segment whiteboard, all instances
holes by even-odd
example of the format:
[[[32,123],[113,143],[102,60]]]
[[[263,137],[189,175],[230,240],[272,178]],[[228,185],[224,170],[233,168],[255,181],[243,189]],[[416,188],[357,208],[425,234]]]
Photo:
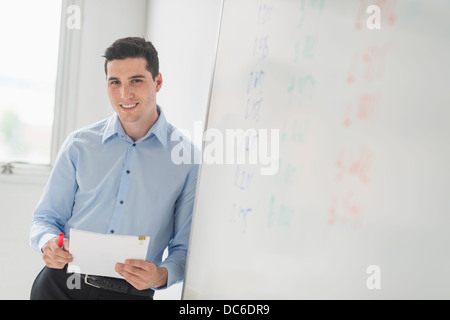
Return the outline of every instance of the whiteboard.
[[[206,127],[224,133],[231,129],[278,130],[279,166],[276,174],[261,174],[262,163],[202,163],[198,185],[183,293],[183,299],[380,299],[450,298],[450,124],[450,1],[438,0],[341,1],[319,0],[313,1],[225,0],[224,4]],[[380,8],[380,19],[366,10],[373,3]],[[204,153],[213,141],[204,137]],[[248,154],[255,145],[249,141],[245,147]],[[381,29],[373,28],[378,21]]]

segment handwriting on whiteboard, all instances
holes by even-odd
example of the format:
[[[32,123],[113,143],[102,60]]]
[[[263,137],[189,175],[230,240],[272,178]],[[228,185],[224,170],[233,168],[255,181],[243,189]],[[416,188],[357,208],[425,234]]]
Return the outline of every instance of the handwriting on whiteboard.
[[[309,118],[301,118],[303,119],[295,118],[290,118],[284,120],[281,127],[280,136],[280,140],[281,144],[288,143],[292,143],[300,145],[307,143],[307,138],[311,122]]]
[[[247,121],[255,123],[260,121],[263,113],[264,99],[264,85],[266,76],[265,65],[265,61],[270,53],[270,39],[267,27],[272,18],[274,6],[267,3],[260,3],[255,12],[255,18],[256,32],[253,36],[253,45],[251,54],[255,63],[255,67],[247,75],[247,82],[245,90],[245,102],[243,110],[243,118]],[[255,174],[255,167],[236,164],[233,185],[234,189],[237,193],[235,198],[231,205],[229,219],[230,223],[238,229],[242,234],[247,231],[248,220],[251,215],[255,213],[251,201],[250,195]],[[257,151],[259,143],[265,138],[260,136],[264,134],[260,131],[251,131],[248,137],[245,141],[245,152],[249,157]]]
[[[263,62],[266,59],[270,52],[270,39],[267,33],[267,26],[271,20],[273,12],[273,5],[263,3],[258,5],[258,9],[256,11],[256,16],[255,20],[257,28],[253,43],[253,57],[258,64],[253,71],[249,72],[246,91],[246,99],[244,111],[244,119],[253,122],[259,122],[261,117],[264,99],[264,79],[266,75]]]
[[[285,227],[290,227],[293,217],[294,210],[290,207],[282,203],[278,203],[275,197],[276,196],[272,196],[270,200],[269,211],[267,219],[267,224],[269,228],[276,226]]]
[[[355,52],[352,59],[349,70],[347,80],[348,84],[352,84],[358,81],[368,81],[381,80],[384,74],[386,53],[387,53],[389,48],[386,46],[377,46],[371,45],[364,48],[362,52]]]
[[[287,93],[297,100],[305,99],[310,100],[313,98],[313,93],[316,82],[314,76],[310,74],[304,75],[297,75],[292,77],[290,81],[289,86],[287,89]],[[302,104],[297,104],[300,105]]]
[[[265,72],[263,69],[258,69],[260,70],[251,71],[248,77],[247,90],[247,102],[245,108],[245,114],[244,116],[245,120],[252,120],[256,122],[260,120],[262,106],[264,101],[263,96],[263,88],[264,84]]]
[[[254,41],[253,52],[253,57],[263,60],[264,59],[268,56],[269,52],[269,38],[268,34],[263,36],[256,36]]]
[[[273,5],[267,4],[260,4],[258,7],[257,13],[256,24],[259,25],[264,25],[270,21],[272,17],[273,13]]]
[[[252,213],[252,208],[238,203],[237,202],[233,202],[230,217],[230,223],[235,225],[238,226],[239,230],[241,233],[245,233],[247,229],[247,222],[248,214]]]
[[[334,195],[332,198],[331,205],[329,211],[328,224],[333,225],[338,222],[343,223],[349,223],[355,227],[359,226],[362,223],[363,203],[361,199],[362,197],[353,190],[348,190],[341,196]]]
[[[372,152],[366,147],[362,147],[355,150],[352,149],[342,148],[339,153],[338,158],[335,164],[338,170],[337,169],[336,181],[341,181],[348,177],[356,177],[361,183],[366,184],[370,183],[369,174],[370,170],[373,162],[374,156]]]
[[[238,196],[232,204],[229,219],[230,223],[236,226],[241,233],[245,233],[247,229],[247,221],[248,217],[253,211],[252,206],[248,204],[246,200]],[[248,166],[236,165],[233,186],[238,193],[242,193],[248,195],[252,188],[251,187],[253,182],[254,174],[252,167]]]
[[[346,108],[344,116],[342,123],[344,127],[349,127],[357,121],[362,121],[367,120],[373,123],[375,122],[377,110],[378,110],[381,98],[381,94],[378,92],[376,93],[363,93],[356,97],[356,101],[354,103],[353,101],[346,104]]]
[[[343,116],[339,120],[344,128],[350,132],[358,130],[369,130],[376,122],[377,117],[382,106],[383,80],[388,69],[386,65],[388,54],[391,48],[391,44],[373,40],[368,45],[365,41],[360,47],[353,51],[345,80],[347,84],[348,96],[342,104]],[[331,198],[331,203],[328,210],[328,224],[333,225],[338,222],[351,224],[357,226],[361,224],[365,205],[370,193],[371,174],[375,161],[375,154],[369,145],[356,146],[348,145],[339,149],[334,165],[336,169],[335,178],[336,187]],[[396,1],[388,2],[383,0],[379,0],[374,3],[381,8],[385,21],[393,25],[396,21],[395,7]],[[362,30],[368,1],[360,0],[356,28]]]
[[[239,165],[237,165],[236,168],[235,173],[234,186],[239,189],[242,190],[249,190],[250,188],[251,183],[253,179],[254,173],[253,173]]]

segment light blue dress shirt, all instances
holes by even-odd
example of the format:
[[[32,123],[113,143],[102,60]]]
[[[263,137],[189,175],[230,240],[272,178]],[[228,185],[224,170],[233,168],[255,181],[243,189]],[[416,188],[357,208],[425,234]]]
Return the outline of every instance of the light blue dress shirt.
[[[148,235],[151,239],[146,259],[168,270],[168,286],[183,280],[196,187],[198,164],[174,164],[171,157],[173,147],[180,143],[186,148],[191,148],[191,154],[199,151],[178,132],[174,136],[180,139],[172,142],[171,137],[175,129],[167,120],[158,105],[159,118],[144,137],[135,142],[127,136],[116,114],[109,118],[74,132],[66,139],[59,152],[52,172],[33,216],[30,237],[31,246],[40,252],[47,241],[62,232],[70,239],[70,228],[108,234],[125,235]],[[168,246],[168,256],[163,262],[161,257]]]

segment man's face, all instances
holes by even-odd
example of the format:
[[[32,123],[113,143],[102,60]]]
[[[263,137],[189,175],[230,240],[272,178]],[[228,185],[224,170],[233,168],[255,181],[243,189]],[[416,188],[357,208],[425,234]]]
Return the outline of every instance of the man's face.
[[[146,68],[146,62],[145,58],[128,58],[123,60],[115,60],[107,62],[107,68],[106,83],[108,95],[113,108],[118,115],[120,120],[124,126],[133,124],[146,126],[149,121],[153,121],[157,118],[156,103],[156,93],[160,90],[162,83],[162,78],[160,73],[153,79],[151,74]]]

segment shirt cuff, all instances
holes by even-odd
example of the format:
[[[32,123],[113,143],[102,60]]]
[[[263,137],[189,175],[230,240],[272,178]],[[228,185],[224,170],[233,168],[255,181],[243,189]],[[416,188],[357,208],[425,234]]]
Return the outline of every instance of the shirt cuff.
[[[38,248],[41,254],[43,253],[42,250],[42,248],[46,245],[49,240],[53,238],[57,237],[59,236],[54,234],[48,233],[47,233],[42,236],[41,237],[38,243]]]
[[[163,267],[167,269],[168,276],[166,285],[152,288],[154,290],[158,290],[165,289],[183,280],[183,275],[178,264],[168,261],[170,262],[162,262],[159,266],[159,267]]]

